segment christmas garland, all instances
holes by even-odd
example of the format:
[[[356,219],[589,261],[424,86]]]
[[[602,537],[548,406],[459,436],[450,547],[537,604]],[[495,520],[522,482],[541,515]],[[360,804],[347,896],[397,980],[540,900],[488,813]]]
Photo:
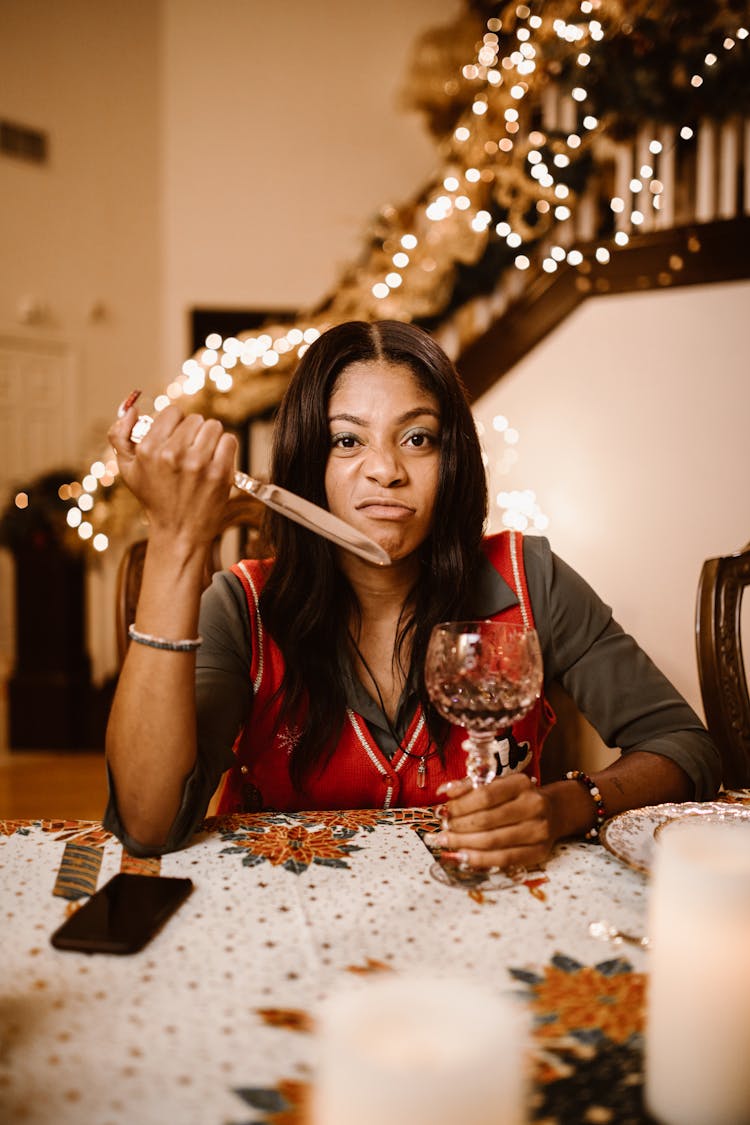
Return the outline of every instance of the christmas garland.
[[[602,175],[600,152],[632,138],[643,125],[675,128],[675,144],[693,146],[700,118],[718,122],[750,113],[749,2],[741,0],[576,0],[491,4],[470,0],[456,22],[430,31],[417,42],[403,93],[404,105],[421,113],[437,142],[441,166],[436,178],[402,206],[385,205],[369,226],[361,256],[345,270],[332,292],[293,325],[272,324],[227,340],[212,336],[154,403],[157,411],[172,402],[237,425],[278,401],[290,374],[309,343],[329,325],[349,319],[401,319],[435,330],[470,307],[473,298],[493,291],[506,270],[528,268],[543,242],[548,245],[558,224],[570,218],[581,198]],[[599,210],[594,238],[608,241],[616,232],[609,198]],[[549,126],[543,106],[551,93],[566,100],[568,121]],[[85,530],[107,526],[107,504],[98,500]],[[111,524],[120,492],[115,485],[108,515]],[[655,172],[643,196],[662,189]]]

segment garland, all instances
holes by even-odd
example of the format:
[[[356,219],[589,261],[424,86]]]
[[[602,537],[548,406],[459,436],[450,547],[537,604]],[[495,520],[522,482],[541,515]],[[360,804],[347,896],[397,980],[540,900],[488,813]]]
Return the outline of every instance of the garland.
[[[472,298],[494,291],[504,270],[529,266],[542,241],[571,216],[579,199],[602,175],[600,152],[632,137],[643,123],[682,129],[679,145],[695,146],[695,127],[700,117],[722,122],[734,115],[750,115],[749,0],[546,0],[534,3],[467,1],[467,9],[454,23],[431,30],[417,42],[403,92],[404,105],[421,113],[438,146],[441,167],[434,180],[403,206],[385,205],[369,226],[360,258],[346,268],[332,292],[293,325],[272,324],[229,340],[211,339],[156,400],[156,410],[172,402],[237,425],[278,401],[303,349],[325,328],[348,319],[401,319],[434,330],[469,308]],[[544,100],[554,88],[566,95],[575,115],[573,127],[542,128]],[[607,203],[599,212],[597,238],[606,242],[614,235],[614,217]],[[102,527],[107,504],[98,501],[91,518]],[[649,190],[658,190],[655,176]]]

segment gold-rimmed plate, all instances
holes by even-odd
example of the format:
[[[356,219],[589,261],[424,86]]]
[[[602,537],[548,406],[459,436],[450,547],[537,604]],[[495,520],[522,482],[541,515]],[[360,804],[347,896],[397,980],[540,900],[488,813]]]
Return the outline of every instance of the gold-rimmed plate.
[[[631,810],[615,815],[602,826],[600,837],[605,847],[615,856],[642,873],[650,874],[656,838],[661,827],[667,823],[693,817],[717,820],[745,820],[750,822],[750,808],[740,804],[731,804],[727,802],[686,802],[682,803],[668,803]]]

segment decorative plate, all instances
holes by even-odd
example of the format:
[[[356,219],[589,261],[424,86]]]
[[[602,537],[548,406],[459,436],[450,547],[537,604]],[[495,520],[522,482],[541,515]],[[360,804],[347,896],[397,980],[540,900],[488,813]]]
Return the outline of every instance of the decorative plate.
[[[600,837],[605,847],[615,856],[642,873],[649,874],[651,869],[656,836],[660,827],[668,822],[691,817],[707,817],[713,820],[750,820],[750,808],[725,802],[687,802],[683,803],[669,803],[630,810],[614,816],[602,826]]]

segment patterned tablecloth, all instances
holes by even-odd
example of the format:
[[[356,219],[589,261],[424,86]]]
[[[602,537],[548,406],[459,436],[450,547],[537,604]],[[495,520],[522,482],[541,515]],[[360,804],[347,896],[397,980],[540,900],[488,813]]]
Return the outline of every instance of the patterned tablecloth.
[[[637,947],[603,944],[589,935],[589,922],[605,918],[630,933],[644,933],[648,879],[595,844],[570,843],[560,846],[544,868],[510,891],[484,893],[442,887],[428,876],[432,858],[418,834],[434,822],[420,810],[240,815],[209,820],[190,848],[157,860],[136,860],[96,822],[0,821],[0,918],[2,922],[2,964],[0,968],[0,1120],[17,1125],[165,1125],[290,1125],[303,1122],[313,1070],[316,1011],[324,998],[347,981],[355,989],[371,974],[429,972],[437,976],[480,976],[489,990],[516,994],[535,1018],[530,1120],[541,1122],[642,1122],[641,1051],[646,952]],[[123,957],[59,952],[48,939],[81,898],[121,869],[191,876],[196,890],[143,952]]]

